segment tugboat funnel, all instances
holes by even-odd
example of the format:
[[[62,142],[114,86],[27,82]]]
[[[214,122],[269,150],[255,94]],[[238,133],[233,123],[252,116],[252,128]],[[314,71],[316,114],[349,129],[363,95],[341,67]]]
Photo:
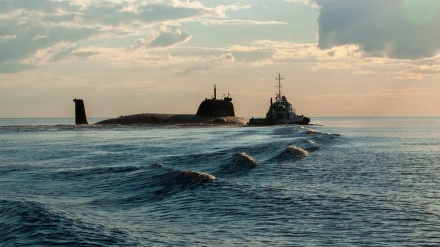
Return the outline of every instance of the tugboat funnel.
[[[85,111],[84,103],[82,99],[76,99],[76,97],[73,101],[75,102],[75,124],[78,125],[87,125],[90,123],[88,123]]]

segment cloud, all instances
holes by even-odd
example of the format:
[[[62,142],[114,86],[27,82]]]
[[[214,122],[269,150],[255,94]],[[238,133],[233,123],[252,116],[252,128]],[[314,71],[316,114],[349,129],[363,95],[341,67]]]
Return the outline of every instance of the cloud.
[[[176,72],[175,74],[178,75],[190,74],[195,73],[207,71],[210,69],[215,68],[217,69],[223,67],[229,68],[227,67],[235,63],[235,58],[233,54],[231,53],[225,53],[227,54],[222,54],[218,56],[211,56],[197,59],[199,60],[197,61],[193,61],[190,66],[182,70]],[[187,59],[184,59],[180,62],[183,62]]]
[[[242,20],[205,20],[201,22],[203,23],[202,24],[206,26],[215,25],[283,25],[287,24],[286,22],[272,21],[262,21]]]
[[[25,64],[20,63],[17,61],[11,61],[7,62],[0,62],[0,73],[14,73],[18,72],[22,70],[29,69],[33,68],[33,66]]]
[[[318,7],[318,6],[315,0],[285,0],[286,2],[301,3],[312,6],[313,7]]]
[[[152,48],[164,48],[171,47],[177,44],[186,42],[193,37],[187,33],[182,31],[179,25],[157,25],[155,29],[151,32],[150,36],[146,39],[141,39],[136,41],[136,45],[131,48],[136,49],[141,47]]]
[[[353,44],[359,45],[361,50],[368,56],[379,57],[386,57],[400,59],[420,59],[435,56],[440,48],[440,27],[439,23],[440,15],[440,1],[435,0],[326,0],[315,0],[320,7],[320,15],[318,20],[319,28],[319,48],[324,49],[329,49],[337,46]]]
[[[86,28],[66,27],[55,26],[41,27],[28,23],[22,25],[12,24],[7,27],[0,23],[0,29],[7,33],[11,30],[13,30],[13,35],[9,34],[9,39],[0,39],[0,63],[3,63],[7,67],[13,66],[17,67],[16,70],[19,70],[21,60],[34,56],[38,50],[44,49],[55,46],[60,43],[71,42],[77,42],[92,37],[98,31]],[[24,67],[28,67],[27,65],[23,65]]]
[[[13,11],[17,9],[48,12],[56,12],[59,8],[63,8],[67,9],[73,7],[66,1],[61,1],[39,0],[34,0],[30,1],[26,0],[2,0],[0,3],[0,13],[7,13]]]
[[[396,77],[395,76],[396,79],[407,80],[407,79],[420,80],[425,79],[431,77],[437,77],[440,73],[440,66],[436,64],[431,64],[427,63],[429,64],[420,64],[418,65],[416,64],[410,67],[405,70],[400,71]]]
[[[133,23],[150,23],[181,20],[212,15],[216,15],[217,10],[204,7],[199,4],[192,4],[190,3],[184,4],[178,1],[172,1],[169,3],[157,1],[154,3],[150,3],[147,1],[138,1],[140,2],[114,4],[100,5],[94,5],[88,8],[83,17],[84,22],[90,24],[101,24],[111,26],[131,25]]]
[[[249,5],[220,5],[215,8],[219,11],[219,12],[224,13],[228,11],[237,11],[246,9],[250,9],[252,7]]]
[[[181,31],[179,26],[169,26],[165,29],[167,30],[162,30],[148,45],[148,47],[157,48],[166,47],[170,47],[175,45],[179,43],[183,43],[189,40],[192,36],[186,33]]]
[[[224,64],[231,64],[235,62],[235,57],[230,53],[226,53],[228,54],[223,54],[219,56],[215,59],[213,60],[216,62]]]
[[[0,0],[0,71],[18,71],[22,68],[29,68],[30,64],[37,64],[43,61],[58,61],[73,56],[86,58],[96,54],[92,53],[72,53],[74,50],[65,49],[65,46],[74,47],[87,46],[87,41],[96,44],[103,40],[109,40],[121,37],[128,37],[134,40],[138,39],[140,34],[150,31],[154,34],[143,44],[151,48],[164,48],[188,41],[192,36],[181,30],[179,24],[183,21],[197,21],[203,18],[221,18],[226,16],[226,12],[249,8],[249,6],[227,5],[228,6],[207,7],[198,1],[168,0],[149,0],[127,1],[101,0],[99,1],[80,0]],[[167,27],[157,31],[156,26]],[[127,47],[130,42],[125,42]]]

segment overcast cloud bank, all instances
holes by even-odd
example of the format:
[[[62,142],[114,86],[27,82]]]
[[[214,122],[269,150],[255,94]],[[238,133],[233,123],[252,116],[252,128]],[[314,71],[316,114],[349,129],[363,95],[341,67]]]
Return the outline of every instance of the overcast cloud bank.
[[[320,16],[318,20],[319,28],[319,41],[318,46],[322,49],[327,49],[338,46],[353,44],[359,45],[361,50],[365,52],[367,56],[396,58],[397,59],[420,59],[436,56],[440,47],[440,1],[435,0],[325,0],[315,0],[320,7]]]

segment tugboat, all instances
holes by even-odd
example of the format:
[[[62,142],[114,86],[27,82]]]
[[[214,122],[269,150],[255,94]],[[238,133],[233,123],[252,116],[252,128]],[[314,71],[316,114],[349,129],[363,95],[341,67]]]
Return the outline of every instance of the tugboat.
[[[278,92],[276,95],[275,101],[274,103],[271,97],[270,102],[270,106],[265,118],[251,118],[248,123],[249,126],[266,126],[284,124],[291,124],[306,125],[310,123],[310,118],[306,117],[302,115],[297,115],[295,110],[292,106],[292,104],[288,102],[286,97],[281,93],[281,80],[284,80],[278,72],[278,77],[274,79],[278,80]]]

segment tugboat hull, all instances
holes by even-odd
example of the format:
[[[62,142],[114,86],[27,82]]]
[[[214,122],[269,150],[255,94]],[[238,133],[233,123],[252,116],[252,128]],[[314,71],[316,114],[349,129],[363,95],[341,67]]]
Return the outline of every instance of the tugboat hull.
[[[250,126],[267,126],[278,125],[289,124],[304,125],[308,125],[310,122],[310,118],[306,117],[302,117],[301,119],[283,120],[272,119],[260,118],[254,118],[250,119],[247,125]]]

